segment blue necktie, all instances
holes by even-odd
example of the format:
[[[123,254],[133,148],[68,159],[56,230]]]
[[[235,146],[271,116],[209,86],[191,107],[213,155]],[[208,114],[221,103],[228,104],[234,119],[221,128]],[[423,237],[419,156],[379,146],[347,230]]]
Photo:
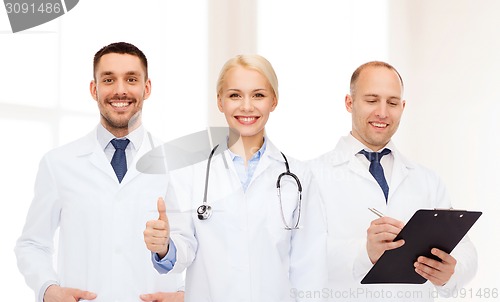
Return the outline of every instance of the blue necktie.
[[[125,175],[127,171],[127,164],[125,150],[130,141],[127,139],[111,139],[111,143],[115,148],[115,152],[111,160],[111,164],[120,183]]]
[[[359,153],[364,155],[370,162],[369,170],[370,172],[378,183],[383,191],[387,203],[389,189],[384,173],[383,168],[380,163],[381,158],[385,155],[392,153],[390,149],[385,148],[380,152],[368,152],[362,149]]]

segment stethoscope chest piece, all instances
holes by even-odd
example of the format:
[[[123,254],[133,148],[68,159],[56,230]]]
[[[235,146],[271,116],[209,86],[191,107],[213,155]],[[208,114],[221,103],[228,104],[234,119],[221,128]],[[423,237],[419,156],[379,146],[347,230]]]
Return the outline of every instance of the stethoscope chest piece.
[[[198,218],[201,220],[206,220],[211,217],[212,211],[212,210],[211,206],[207,205],[204,204],[204,205],[199,206],[197,210]]]

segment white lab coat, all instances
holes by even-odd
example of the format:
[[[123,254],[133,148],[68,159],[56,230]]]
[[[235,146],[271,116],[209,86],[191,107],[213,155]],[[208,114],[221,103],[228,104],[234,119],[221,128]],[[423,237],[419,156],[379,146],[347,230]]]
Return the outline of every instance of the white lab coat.
[[[121,184],[118,181],[110,163],[98,142],[96,131],[92,131],[90,134],[76,141],[48,152],[41,161],[36,181],[34,198],[31,205],[23,232],[16,245],[15,251],[18,261],[18,266],[27,283],[35,292],[36,300],[41,302],[47,282],[56,281],[62,286],[91,291],[97,293],[97,301],[109,302],[114,301],[127,302],[140,301],[139,294],[182,289],[183,283],[182,275],[161,276],[151,267],[150,253],[146,248],[143,238],[143,231],[148,220],[157,218],[156,201],[159,196],[164,196],[167,185],[168,176],[141,174],[135,168],[135,163],[143,154],[152,148],[146,132],[143,141]],[[57,256],[57,269],[54,269],[53,256],[53,237],[59,226],[59,243]]]
[[[450,208],[451,204],[444,185],[437,175],[431,171],[410,161],[401,155],[392,143],[388,146],[392,151],[394,161],[387,205],[379,185],[369,171],[355,155],[359,151],[343,136],[334,150],[312,161],[312,169],[321,189],[321,194],[326,207],[328,227],[329,274],[328,295],[334,301],[433,301],[437,290],[443,295],[452,294],[453,290],[459,289],[474,276],[477,268],[477,255],[474,247],[467,237],[456,247],[452,254],[458,261],[454,276],[445,286],[436,288],[429,281],[422,285],[361,285],[360,281],[372,266],[366,250],[366,233],[371,221],[379,218],[367,209],[373,207],[390,217],[407,222],[417,209]]]
[[[284,229],[276,187],[277,176],[286,170],[283,157],[277,148],[268,140],[266,150],[262,156],[246,192],[243,189],[228,151],[213,157],[211,161],[207,203],[213,208],[212,218],[202,221],[197,218],[196,210],[203,202],[207,161],[176,171],[172,171],[167,198],[167,212],[172,233],[171,238],[177,247],[177,261],[171,273],[188,267],[186,274],[186,302],[216,301],[221,302],[250,301],[259,302],[297,301],[311,291],[319,292],[326,282],[326,222],[316,186],[304,164],[289,158],[290,171],[299,177],[303,187],[302,210],[300,221],[301,229],[292,231]],[[284,177],[281,183],[284,212],[289,224],[296,216],[297,186],[290,177]],[[226,168],[222,155],[227,160]],[[319,298],[306,301],[319,301]]]

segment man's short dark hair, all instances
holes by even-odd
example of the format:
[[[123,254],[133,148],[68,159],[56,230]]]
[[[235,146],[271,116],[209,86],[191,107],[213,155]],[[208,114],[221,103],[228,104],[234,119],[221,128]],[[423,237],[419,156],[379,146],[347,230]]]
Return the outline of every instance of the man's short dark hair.
[[[148,66],[147,59],[143,52],[138,48],[132,44],[124,42],[116,42],[103,47],[95,54],[93,62],[93,67],[94,79],[95,81],[95,75],[97,66],[102,56],[112,53],[125,54],[136,56],[140,59],[143,66],[145,70],[145,79],[149,78],[148,77]]]

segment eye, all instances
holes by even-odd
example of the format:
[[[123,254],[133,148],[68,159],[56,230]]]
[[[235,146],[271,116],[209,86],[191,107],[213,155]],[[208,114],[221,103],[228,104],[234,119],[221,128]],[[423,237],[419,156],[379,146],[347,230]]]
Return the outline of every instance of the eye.
[[[113,81],[114,80],[110,78],[106,78],[101,81],[104,83],[112,83]]]
[[[256,93],[255,96],[255,98],[263,98],[266,96],[264,94],[260,93]]]
[[[133,83],[138,81],[137,78],[130,78],[126,81]]]
[[[394,107],[399,105],[399,101],[397,100],[388,100],[388,103],[389,105]]]
[[[377,101],[377,99],[366,99],[365,101],[368,103],[376,103]]]
[[[239,98],[240,97],[239,94],[235,93],[233,93],[229,95],[229,98],[236,99],[234,98]]]

